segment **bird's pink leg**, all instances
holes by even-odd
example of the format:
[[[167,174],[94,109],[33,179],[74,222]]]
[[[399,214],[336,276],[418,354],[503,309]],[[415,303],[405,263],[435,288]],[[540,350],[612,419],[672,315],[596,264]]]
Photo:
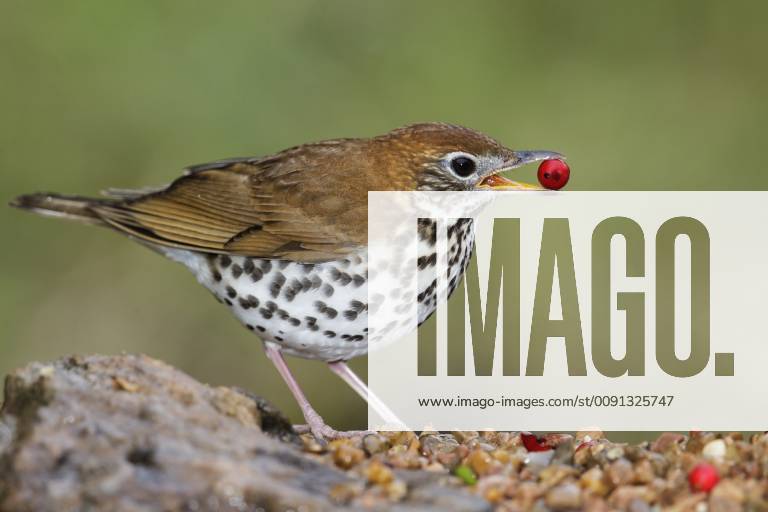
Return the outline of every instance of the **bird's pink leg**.
[[[338,362],[328,363],[329,368],[342,379],[375,410],[388,427],[395,427],[402,430],[407,430],[403,423],[382,400],[377,397],[357,375],[349,367],[343,360]]]
[[[348,437],[359,433],[355,432],[340,432],[327,425],[323,419],[313,408],[288,367],[279,349],[270,343],[265,343],[265,348],[267,356],[273,363],[290,390],[295,399],[300,407],[310,432],[318,439],[331,439],[343,437]],[[297,428],[297,432],[303,429]]]

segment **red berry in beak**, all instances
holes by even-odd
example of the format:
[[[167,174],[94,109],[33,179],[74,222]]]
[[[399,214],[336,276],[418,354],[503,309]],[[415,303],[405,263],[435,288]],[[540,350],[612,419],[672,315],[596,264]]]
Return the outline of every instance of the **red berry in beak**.
[[[710,492],[719,481],[719,476],[717,470],[713,465],[706,463],[700,463],[693,468],[689,473],[688,478],[691,488],[695,491]]]
[[[539,166],[537,175],[540,183],[545,188],[553,190],[558,190],[564,187],[568,182],[570,174],[570,168],[564,161],[555,159],[541,161]]]

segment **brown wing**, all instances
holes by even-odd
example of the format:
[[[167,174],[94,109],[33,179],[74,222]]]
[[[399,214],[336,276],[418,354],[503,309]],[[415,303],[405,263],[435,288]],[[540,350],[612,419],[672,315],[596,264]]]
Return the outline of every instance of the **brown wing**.
[[[332,181],[338,181],[337,173],[327,176],[316,168],[309,168],[315,159],[289,154],[261,159],[234,159],[189,168],[185,175],[164,189],[133,197],[125,191],[121,192],[122,201],[92,206],[96,214],[112,227],[150,243],[207,252],[247,255],[257,257],[313,262],[336,259],[366,244],[365,225],[360,226],[359,220],[367,218],[364,203],[362,210],[338,200]],[[351,180],[341,180],[352,196],[364,194],[365,185]]]

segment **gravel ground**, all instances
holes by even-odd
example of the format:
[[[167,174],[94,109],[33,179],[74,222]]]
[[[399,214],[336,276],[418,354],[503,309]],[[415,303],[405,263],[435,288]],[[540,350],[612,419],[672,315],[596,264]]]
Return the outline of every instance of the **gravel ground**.
[[[746,439],[736,432],[728,435],[694,431],[688,435],[666,432],[653,441],[635,445],[611,442],[600,431],[568,434],[549,434],[540,438],[527,433],[491,432],[414,433],[410,432],[372,433],[361,437],[333,441],[324,448],[309,435],[302,436],[305,452],[325,463],[334,465],[359,478],[351,483],[337,485],[330,491],[337,504],[359,507],[378,506],[384,499],[396,503],[408,494],[408,480],[415,470],[443,475],[442,483],[447,486],[462,487],[490,502],[497,511],[600,510],[626,510],[637,512],[656,510],[685,511],[719,511],[768,510],[768,435],[762,434]]]
[[[49,363],[32,363],[9,374],[5,381],[5,400],[0,410],[0,512],[130,511],[135,512],[320,512],[342,510],[366,512],[460,512],[577,510],[768,511],[768,435],[743,436],[697,432],[686,435],[667,433],[653,441],[634,445],[612,442],[598,431],[538,436],[516,432],[407,432],[373,433],[322,445],[309,435],[298,436],[287,420],[266,401],[240,389],[206,386],[171,366],[145,356],[72,356]]]

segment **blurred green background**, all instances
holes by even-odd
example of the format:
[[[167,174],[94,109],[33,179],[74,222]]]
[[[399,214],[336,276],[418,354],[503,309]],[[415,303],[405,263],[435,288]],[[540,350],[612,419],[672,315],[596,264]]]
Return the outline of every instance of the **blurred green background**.
[[[766,2],[679,1],[619,2],[594,1],[482,2],[237,1],[214,3],[145,0],[107,2],[95,1],[1,1],[0,25],[0,184],[4,201],[20,193],[40,190],[94,194],[106,187],[138,187],[169,182],[186,165],[224,157],[265,154],[306,141],[343,136],[373,135],[413,121],[446,121],[478,128],[517,148],[548,148],[568,154],[573,169],[572,190],[715,189],[766,189],[768,176],[763,167],[768,108]],[[0,207],[3,246],[0,276],[0,375],[33,360],[49,360],[69,353],[143,352],[169,362],[210,384],[239,385],[266,396],[298,422],[300,413],[258,342],[182,268],[113,233],[80,225],[42,218]],[[312,402],[332,425],[342,428],[364,427],[365,405],[320,363],[290,359]],[[352,363],[364,375],[364,359]],[[521,172],[530,182],[536,169]]]

